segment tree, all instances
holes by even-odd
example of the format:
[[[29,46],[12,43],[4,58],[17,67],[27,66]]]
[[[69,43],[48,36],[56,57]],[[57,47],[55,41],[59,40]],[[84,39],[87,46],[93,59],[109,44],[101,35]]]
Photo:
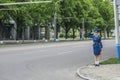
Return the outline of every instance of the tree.
[[[9,8],[16,8],[19,10],[15,10],[7,12],[7,14],[11,16],[15,21],[16,23],[17,21],[18,29],[17,27],[18,36],[19,38],[23,38],[24,40],[24,33],[25,35],[24,31],[27,25],[28,27],[28,25],[34,28],[37,27],[34,25],[40,26],[40,24],[45,24],[43,25],[48,26],[47,24],[50,22],[52,22],[53,13],[52,6],[53,8],[53,4],[48,4],[50,5],[46,4],[32,4],[30,5],[20,5],[8,6],[5,7]],[[5,2],[19,2],[30,1],[28,0],[11,0],[13,1],[8,0]],[[35,35],[34,33],[36,32],[33,32],[34,36]],[[8,19],[10,18],[5,18]]]
[[[105,38],[107,37],[107,31],[105,30],[109,29],[112,29],[113,26],[108,26],[113,23],[113,14],[114,10],[113,12],[113,7],[110,2],[109,0],[93,0],[95,8],[96,7],[97,7],[101,16],[101,19],[97,22],[100,24],[96,27],[102,28],[100,29],[104,30]],[[102,23],[101,21],[102,19]],[[112,28],[110,28],[110,27],[111,27]]]
[[[59,26],[62,25],[62,27],[65,31],[65,37],[67,40],[69,31],[72,29],[73,37],[75,34],[76,30],[77,30],[81,31],[83,27],[82,28],[82,24],[83,20],[85,24],[85,30],[86,34],[91,31],[92,31],[93,28],[97,27],[103,31],[104,29],[109,35],[109,30],[113,29],[113,23],[114,25],[113,18],[113,8],[109,1],[110,0],[76,0],[78,1],[72,0],[63,0],[59,2],[58,0],[52,0],[52,3],[42,4],[21,5],[7,6],[0,6],[2,8],[6,8],[11,9],[15,8],[14,10],[8,11],[0,11],[0,29],[1,39],[3,36],[4,29],[5,27],[4,22],[5,22],[9,23],[10,17],[16,22],[18,27],[17,26],[18,37],[19,39],[24,38],[25,31],[24,31],[27,26],[30,26],[33,39],[38,39],[39,34],[38,36],[39,31],[35,31],[40,29],[37,28],[40,28],[41,24],[44,26],[45,30],[45,38],[49,40],[50,39],[49,34],[50,29],[49,24],[52,24],[54,19],[53,20],[55,11],[57,14],[57,34],[59,30]],[[7,1],[0,0],[1,3],[10,2],[18,2],[31,1],[29,0],[5,0]],[[37,1],[41,1],[39,0],[34,0]],[[16,9],[18,10],[15,10]]]
[[[83,23],[83,20],[85,22],[85,29],[87,31],[87,30],[89,27],[86,26],[86,24],[90,22],[91,23],[89,20],[90,18],[89,18],[89,15],[92,6],[93,7],[92,4],[90,0],[80,0],[80,1],[76,1],[76,5],[75,5],[75,8],[74,11],[75,11],[76,18],[75,19],[76,19],[77,25],[76,26],[77,26],[80,32],[80,39],[82,34],[83,35],[83,25],[84,23]],[[81,26],[80,26],[81,25]],[[80,27],[80,28],[79,27]],[[81,32],[82,31],[82,32]]]
[[[62,2],[61,0],[60,7],[60,12],[61,10],[60,16],[61,14],[63,28],[65,29],[65,35],[66,33],[65,37],[67,40],[68,36],[68,33],[71,27],[74,26],[73,23],[72,19],[73,21],[72,17],[73,19],[75,14],[73,8],[74,10],[75,5],[75,1],[73,0],[63,0]]]

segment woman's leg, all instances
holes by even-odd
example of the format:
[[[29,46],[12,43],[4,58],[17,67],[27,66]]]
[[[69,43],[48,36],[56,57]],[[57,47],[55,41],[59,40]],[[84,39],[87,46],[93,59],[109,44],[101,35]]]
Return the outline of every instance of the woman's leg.
[[[99,57],[100,60],[102,60],[102,52],[101,50]]]
[[[99,56],[94,55],[96,56],[94,56],[95,66],[99,66]]]

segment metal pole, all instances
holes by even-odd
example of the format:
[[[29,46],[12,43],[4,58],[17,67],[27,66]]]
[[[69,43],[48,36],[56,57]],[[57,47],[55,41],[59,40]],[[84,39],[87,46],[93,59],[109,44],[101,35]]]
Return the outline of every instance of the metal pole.
[[[84,23],[84,19],[83,18],[82,27],[82,40],[84,40],[84,25],[85,27]]]
[[[58,39],[56,38],[57,32],[56,27],[57,21],[56,23],[57,18],[56,15],[57,17],[56,8],[57,3],[61,1],[62,0],[58,0],[60,1],[55,2],[55,7],[54,20],[54,41],[55,43]]]
[[[27,4],[31,4],[44,3],[49,3],[53,1],[37,1],[31,2],[33,1],[29,2],[20,2],[8,3],[0,3],[0,6],[11,5],[20,5]]]
[[[54,42],[58,41],[56,39],[56,32],[57,34],[56,29],[56,19],[57,19],[56,15],[56,11],[55,10],[54,19]]]
[[[20,10],[17,8],[3,8],[1,9],[0,10],[1,11],[9,11],[16,10]]]
[[[116,43],[116,57],[119,58],[120,58],[120,45],[119,32],[119,22],[118,24],[119,19],[117,18],[119,18],[118,13],[118,5],[116,4],[117,0],[114,0],[114,13],[115,25],[115,31]]]

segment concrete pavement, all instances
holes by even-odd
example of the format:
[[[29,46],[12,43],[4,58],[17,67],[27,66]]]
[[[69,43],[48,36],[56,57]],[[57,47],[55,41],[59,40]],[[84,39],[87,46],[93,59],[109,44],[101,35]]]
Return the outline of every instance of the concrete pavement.
[[[77,70],[77,74],[82,78],[86,80],[120,80],[120,64],[110,64],[108,65],[101,65],[98,67],[99,66],[95,67],[94,65],[90,65],[84,66],[80,68]]]

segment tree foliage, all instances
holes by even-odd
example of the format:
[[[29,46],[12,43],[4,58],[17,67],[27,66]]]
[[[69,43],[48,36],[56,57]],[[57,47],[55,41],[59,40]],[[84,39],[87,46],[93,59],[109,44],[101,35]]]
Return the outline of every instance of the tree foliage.
[[[62,26],[66,33],[66,37],[67,39],[67,35],[70,29],[73,29],[73,33],[74,32],[75,32],[74,30],[77,30],[82,28],[82,23],[84,19],[85,23],[85,29],[86,31],[90,31],[94,28],[97,27],[101,29],[102,30],[104,30],[104,28],[108,29],[112,29],[113,27],[114,26],[110,26],[114,24],[113,17],[113,7],[109,1],[110,0],[64,0],[60,1],[56,0],[52,0],[52,3],[41,4],[21,5],[4,6],[0,6],[1,9],[3,8],[14,9],[12,10],[7,10],[9,11],[2,10],[0,12],[0,18],[1,22],[4,21],[9,21],[11,16],[13,20],[14,19],[19,27],[17,28],[22,28],[28,26],[28,25],[31,27],[35,27],[35,25],[42,25],[40,24],[47,26],[49,22],[50,23],[53,24],[53,19],[55,11],[57,14],[57,20],[58,24]],[[42,0],[0,0],[0,3],[13,2],[17,2],[34,1],[44,1]],[[3,25],[1,24],[0,24],[1,27]],[[73,34],[74,36],[74,33]]]

